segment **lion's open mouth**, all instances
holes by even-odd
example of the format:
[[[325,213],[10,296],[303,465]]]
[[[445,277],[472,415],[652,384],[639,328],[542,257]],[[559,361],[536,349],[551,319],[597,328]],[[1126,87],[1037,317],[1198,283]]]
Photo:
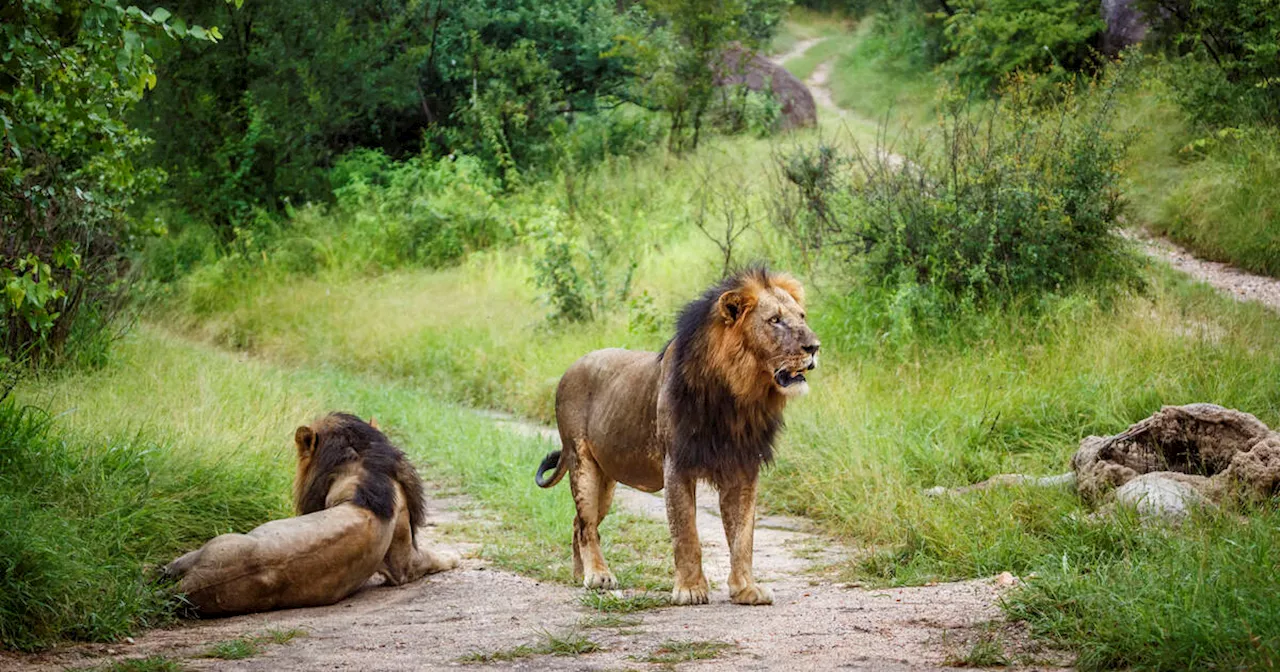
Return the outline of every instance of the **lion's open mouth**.
[[[803,370],[791,371],[784,369],[780,369],[775,372],[774,379],[779,387],[786,388],[796,384],[805,382],[806,380]]]

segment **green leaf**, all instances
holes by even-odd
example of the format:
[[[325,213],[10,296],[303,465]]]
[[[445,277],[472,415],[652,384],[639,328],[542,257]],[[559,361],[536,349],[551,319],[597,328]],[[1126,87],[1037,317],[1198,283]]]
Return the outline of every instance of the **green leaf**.
[[[162,7],[157,7],[150,13],[153,20],[159,23],[162,23],[172,16],[171,12]]]

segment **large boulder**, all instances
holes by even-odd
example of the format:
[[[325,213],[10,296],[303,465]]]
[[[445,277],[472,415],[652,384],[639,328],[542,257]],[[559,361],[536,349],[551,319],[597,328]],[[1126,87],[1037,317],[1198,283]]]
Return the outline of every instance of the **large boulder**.
[[[1101,0],[1101,11],[1105,26],[1102,38],[1102,51],[1109,55],[1115,55],[1125,48],[1141,41],[1145,36],[1149,26],[1142,13],[1136,6],[1136,0]]]
[[[1270,497],[1280,492],[1280,436],[1251,414],[1211,404],[1202,403],[1167,407],[1118,434],[1107,437],[1086,437],[1071,460],[1078,490],[1086,499],[1097,502],[1112,498],[1121,503],[1135,505],[1141,513],[1176,518],[1184,515],[1187,508],[1202,501],[1217,501],[1228,495]]]
[[[781,130],[787,130],[815,125],[817,119],[815,102],[807,86],[781,66],[735,43],[727,48],[721,57],[716,84],[722,86],[744,85],[752,91],[770,91],[781,106]]]

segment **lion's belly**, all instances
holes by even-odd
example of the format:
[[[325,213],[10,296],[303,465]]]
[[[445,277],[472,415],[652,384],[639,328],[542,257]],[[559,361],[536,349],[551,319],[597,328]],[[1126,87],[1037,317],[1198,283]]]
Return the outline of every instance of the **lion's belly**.
[[[581,390],[586,393],[579,400],[587,400],[584,433],[592,456],[609,478],[644,491],[653,492],[663,488],[663,462],[665,450],[658,436],[656,418],[656,402],[660,368],[656,353],[612,349],[592,353],[581,362],[584,370],[579,370],[579,375],[585,374]]]

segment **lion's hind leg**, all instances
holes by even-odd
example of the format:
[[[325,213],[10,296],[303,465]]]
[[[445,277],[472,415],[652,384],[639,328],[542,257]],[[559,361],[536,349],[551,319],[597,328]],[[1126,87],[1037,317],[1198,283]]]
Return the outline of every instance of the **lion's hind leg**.
[[[592,589],[613,589],[617,587],[617,580],[609,569],[601,551],[598,528],[609,508],[616,483],[607,477],[583,444],[579,442],[576,459],[570,470],[570,482],[577,513],[574,523],[574,570],[575,580],[581,580],[585,588]]]

